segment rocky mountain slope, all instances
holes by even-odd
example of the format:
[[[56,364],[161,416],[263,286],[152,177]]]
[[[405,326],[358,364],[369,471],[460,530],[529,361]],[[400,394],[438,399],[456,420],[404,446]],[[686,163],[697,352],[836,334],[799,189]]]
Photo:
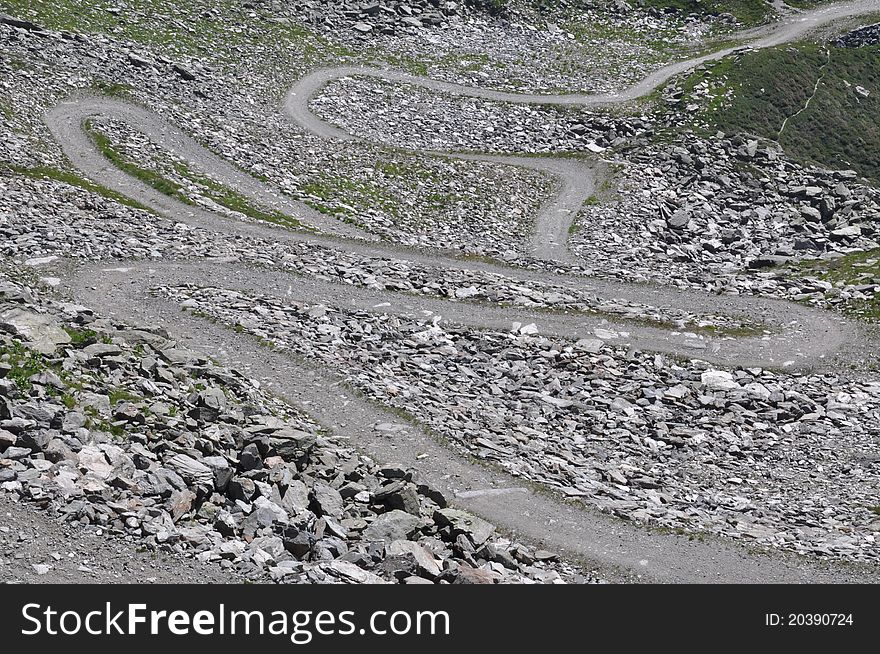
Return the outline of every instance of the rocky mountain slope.
[[[3,579],[168,579],[119,552],[156,551],[182,575],[295,583],[547,583],[613,580],[871,580],[878,574],[880,382],[875,373],[880,197],[867,168],[801,154],[808,129],[835,132],[821,146],[846,158],[819,74],[845,78],[864,113],[877,94],[871,58],[843,74],[814,53],[869,50],[880,3],[865,1],[815,8],[739,2],[734,12],[696,12],[690,3],[298,3],[260,2],[42,3],[0,2],[0,256],[0,479],[6,510],[21,520],[48,520],[68,538],[107,543],[104,552],[72,569],[62,549],[16,557],[30,539],[4,530]],[[737,80],[770,57],[804,68],[784,102]],[[788,117],[782,136],[760,129],[779,120]],[[871,163],[870,134],[863,129],[865,164]]]

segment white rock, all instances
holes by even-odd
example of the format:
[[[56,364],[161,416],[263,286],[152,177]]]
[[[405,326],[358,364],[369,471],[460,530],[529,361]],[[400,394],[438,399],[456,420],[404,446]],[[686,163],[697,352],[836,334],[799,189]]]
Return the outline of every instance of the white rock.
[[[726,371],[710,370],[702,373],[701,378],[702,384],[712,391],[727,391],[740,388],[739,384],[735,381],[732,374]]]

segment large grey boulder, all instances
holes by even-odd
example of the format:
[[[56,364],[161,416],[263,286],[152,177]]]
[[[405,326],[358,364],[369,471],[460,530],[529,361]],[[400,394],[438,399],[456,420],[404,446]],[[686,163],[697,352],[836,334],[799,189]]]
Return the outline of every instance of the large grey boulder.
[[[26,341],[28,346],[45,355],[52,355],[60,345],[65,345],[71,342],[70,335],[62,328],[60,323],[57,319],[47,315],[16,308],[11,308],[0,314],[0,330],[19,336]]]

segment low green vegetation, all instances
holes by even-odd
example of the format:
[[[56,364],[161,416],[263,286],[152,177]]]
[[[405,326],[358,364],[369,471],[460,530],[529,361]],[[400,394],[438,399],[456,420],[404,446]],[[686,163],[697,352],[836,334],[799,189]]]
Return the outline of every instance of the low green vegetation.
[[[806,261],[800,262],[793,271],[795,275],[812,276],[835,285],[880,285],[880,248],[867,251],[855,252],[834,259]],[[847,315],[870,322],[880,322],[880,294],[870,294],[867,299],[849,300],[841,309]]]
[[[376,159],[374,166],[377,171],[387,178],[408,179],[428,183],[441,183],[444,177],[436,170],[413,158],[408,157],[403,159],[396,158],[391,160]]]
[[[279,62],[293,57],[306,68],[347,62],[389,66],[419,75],[427,75],[431,67],[467,72],[507,66],[503,61],[484,53],[455,51],[424,60],[368,45],[352,48],[294,21],[279,20],[271,5],[263,3],[243,3],[238,0],[193,0],[184,3],[165,0],[146,0],[120,8],[115,0],[0,0],[0,11],[29,20],[51,29],[104,34],[146,46],[171,57],[192,56],[221,65],[238,65],[244,52],[258,65],[272,66],[271,72],[274,77],[287,76]],[[636,43],[658,61],[671,54],[679,58],[692,50],[661,33],[642,32],[606,26],[602,21],[596,24],[565,25],[572,33],[588,32],[591,39],[600,38]],[[651,6],[707,14],[729,11],[746,23],[761,22],[773,13],[763,0],[736,0],[727,3],[713,0],[645,0]],[[561,24],[569,22],[585,9],[595,9],[595,3],[584,0],[529,0],[531,6]],[[495,15],[505,13],[511,0],[466,0],[470,4]],[[102,93],[124,98],[128,92],[123,84],[108,84]],[[510,84],[528,84],[516,77],[515,68],[506,72]],[[575,64],[559,62],[563,69]]]
[[[87,423],[90,429],[110,434],[118,439],[124,438],[126,431],[124,426],[124,422],[113,423],[102,420],[89,419]]]
[[[800,9],[807,9],[814,8],[819,5],[825,4],[829,4],[832,0],[786,0],[786,4],[792,7]]]
[[[788,46],[727,57],[689,76],[683,83],[684,92],[702,106],[697,117],[709,123],[712,130],[716,128],[728,133],[748,132],[775,139],[783,122],[803,107],[812,93],[818,70],[824,63],[826,58],[822,47],[816,44],[805,44],[799,47]],[[702,98],[696,92],[706,93]]]
[[[7,373],[7,377],[15,382],[19,389],[27,391],[31,388],[30,377],[45,370],[47,366],[44,358],[39,352],[32,350],[17,342],[13,342],[9,345],[0,345],[0,361],[7,363],[11,366],[11,370]]]
[[[453,193],[443,192],[431,192],[425,198],[425,202],[427,206],[435,210],[442,211],[448,210],[456,203],[457,195]]]
[[[74,402],[70,392],[82,390],[83,386],[80,382],[72,378],[69,372],[63,368],[60,359],[44,355],[20,342],[14,341],[4,344],[0,343],[0,361],[10,365],[11,369],[7,374],[7,378],[13,380],[21,391],[28,392],[33,386],[30,380],[31,376],[47,371],[51,371],[63,381],[67,388],[68,392],[62,393],[52,385],[41,386],[47,395],[58,397],[68,407]],[[82,330],[65,328],[74,346],[81,346],[89,342],[93,335],[99,336],[91,330]]]
[[[122,99],[129,99],[132,90],[130,86],[116,82],[109,82],[104,80],[96,79],[91,82],[92,89],[101,94],[107,96]]]
[[[65,327],[64,329],[70,337],[72,345],[76,347],[83,347],[98,342],[98,333],[89,329],[75,329]]]
[[[280,212],[263,210],[252,203],[249,199],[225,185],[221,184],[206,176],[196,173],[183,164],[179,164],[175,167],[177,173],[201,187],[204,195],[220,205],[254,219],[266,222],[271,222],[291,228],[301,228],[300,222],[296,219]]]
[[[14,341],[8,344],[0,345],[0,361],[11,365],[11,369],[7,374],[7,378],[13,380],[20,391],[27,393],[34,387],[29,378],[47,370],[54,372],[67,386],[67,392],[62,392],[49,384],[41,387],[48,396],[56,397],[67,409],[74,409],[78,405],[74,394],[84,388],[81,382],[71,379],[68,372],[63,369],[59,361],[43,355],[19,342]],[[100,419],[98,411],[94,406],[85,406],[81,408],[88,418],[87,425],[118,437],[125,436],[124,423],[111,423]],[[76,346],[99,337],[93,330],[81,330],[66,328]],[[123,401],[138,401],[144,399],[123,389],[111,391],[108,396],[111,406]]]
[[[346,176],[327,174],[323,174],[304,184],[300,187],[301,191],[317,199],[306,199],[305,203],[320,212],[331,215],[341,215],[345,217],[352,218],[356,212],[356,208],[346,204],[354,198],[363,198],[368,206],[372,206],[382,210],[387,214],[395,217],[399,216],[399,204],[387,190],[381,186],[367,181],[354,180]],[[344,206],[338,206],[341,201]]]
[[[779,141],[788,155],[797,160],[834,169],[854,169],[867,177],[880,180],[880,68],[880,45],[849,49],[806,42],[749,52],[723,59],[690,76],[684,83],[686,101],[699,103],[702,107],[695,117],[698,124],[730,134],[745,133]]]
[[[506,12],[510,4],[510,0],[464,0],[464,4],[482,9],[493,15],[502,14]]]
[[[254,219],[279,224],[293,229],[301,225],[296,219],[275,211],[266,211],[256,206],[247,198],[230,188],[192,170],[183,162],[175,162],[174,167],[176,175],[200,187],[203,195],[220,205]],[[131,161],[113,145],[108,137],[96,129],[92,121],[86,121],[84,128],[89,137],[104,156],[119,169],[163,194],[189,205],[196,204],[181,184],[166,177],[154,170],[141,167]]]
[[[164,177],[155,171],[139,167],[128,159],[113,146],[109,138],[95,128],[92,121],[86,121],[84,127],[90,139],[105,157],[118,168],[127,174],[143,182],[163,194],[192,205],[192,200],[182,191],[182,186]]]
[[[404,71],[417,76],[428,76],[428,66],[424,61],[415,59],[404,55],[388,54],[383,55],[376,50],[373,57],[368,58],[368,63],[380,63],[384,62],[396,69]],[[373,62],[369,62],[369,59],[373,59]]]
[[[33,179],[48,179],[60,182],[83,189],[124,205],[141,210],[150,211],[150,209],[140,203],[112,190],[91,181],[72,172],[50,167],[26,167],[14,165],[2,164],[0,168],[0,174],[5,170],[9,173],[15,173]]]
[[[4,52],[4,58],[3,63],[8,67],[14,71],[29,70],[29,65],[26,60],[16,56],[11,56]],[[2,6],[2,0],[0,0],[0,6]]]
[[[561,26],[565,31],[573,35],[576,42],[588,46],[594,46],[598,43],[611,43],[628,44],[644,52],[639,57],[646,63],[653,62],[662,63],[669,59],[680,58],[689,54],[690,47],[683,47],[677,40],[678,32],[673,29],[655,29],[648,32],[634,29],[628,26],[575,19],[563,22]],[[617,66],[625,66],[625,61],[618,61]]]
[[[131,393],[123,389],[117,389],[110,392],[108,397],[111,406],[121,402],[141,401],[144,398]]]
[[[582,226],[581,221],[583,217],[582,214],[575,217],[569,225],[568,230],[569,236],[573,236],[580,232]],[[584,207],[598,206],[602,202],[596,194],[591,194],[584,202]]]

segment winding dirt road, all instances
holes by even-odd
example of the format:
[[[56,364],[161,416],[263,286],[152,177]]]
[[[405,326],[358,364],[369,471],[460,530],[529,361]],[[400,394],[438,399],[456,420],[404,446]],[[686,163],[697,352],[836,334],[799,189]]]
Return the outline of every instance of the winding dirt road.
[[[296,300],[333,303],[348,308],[416,315],[427,309],[453,322],[478,327],[509,327],[511,321],[535,322],[542,332],[572,337],[590,334],[601,320],[587,315],[561,315],[372,291],[317,281],[281,272],[215,262],[127,263],[98,266],[66,265],[65,284],[74,297],[106,315],[165,327],[183,342],[248,372],[377,459],[418,468],[427,480],[455,495],[457,504],[528,540],[540,543],[617,578],[675,582],[862,581],[879,581],[880,573],[873,567],[833,565],[781,554],[756,554],[729,542],[713,539],[702,541],[646,530],[563,500],[456,453],[425,430],[409,425],[379,436],[374,425],[399,421],[390,413],[348,388],[337,373],[259,346],[255,340],[181,312],[179,306],[149,295],[151,286],[183,283],[255,290]],[[707,340],[697,356],[721,364],[802,368],[817,367],[861,336],[856,325],[831,314],[787,303],[754,298],[709,296],[705,294],[462,260],[441,251],[420,251],[382,243],[354,228],[335,222],[244,174],[169,123],[142,108],[104,98],[82,97],[63,102],[46,114],[45,121],[70,160],[86,176],[149,207],[165,217],[233,238],[244,236],[275,242],[305,242],[380,259],[400,259],[423,265],[493,273],[518,281],[538,281],[578,288],[600,296],[651,305],[760,320],[775,331],[770,336]],[[108,115],[130,123],[165,148],[248,197],[294,218],[322,233],[288,230],[264,223],[243,222],[177,202],[113,167],[83,132],[84,119]],[[300,127],[328,139],[356,139],[310,112],[309,99],[332,80],[351,75],[366,75],[434,90],[509,102],[596,106],[626,102],[653,90],[674,75],[736,50],[732,48],[664,68],[616,95],[521,95],[460,86],[395,72],[361,68],[336,68],[317,71],[301,79],[286,96],[282,111]],[[593,173],[586,164],[558,159],[443,153],[452,156],[525,166],[560,178],[559,188],[537,217],[532,255],[562,264],[571,261],[565,246],[568,226],[593,190]],[[753,34],[752,47],[766,47],[793,40],[829,21],[880,10],[880,0],[842,4],[813,11]],[[618,326],[631,335],[622,340],[638,348],[694,356],[694,345],[671,331],[621,322]]]
[[[720,297],[699,292],[507,267],[503,265],[457,259],[439,251],[419,251],[364,239],[355,228],[331,219],[253,179],[208,150],[168,122],[142,108],[114,100],[89,96],[61,103],[46,114],[46,123],[70,160],[86,176],[149,207],[167,218],[231,237],[247,236],[269,242],[303,242],[350,251],[374,259],[396,259],[426,266],[497,274],[518,283],[532,281],[574,288],[600,297],[621,299],[656,308],[671,307],[695,314],[725,315],[766,325],[772,334],[749,337],[694,340],[683,333],[582,314],[556,317],[546,312],[504,310],[484,304],[477,315],[472,305],[424,298],[418,308],[428,308],[452,321],[480,327],[498,327],[516,320],[536,323],[540,330],[561,335],[590,335],[597,326],[629,335],[616,341],[643,349],[685,356],[696,356],[721,364],[772,367],[811,368],[857,336],[858,326],[830,313],[780,301],[745,297]],[[108,161],[82,128],[84,120],[98,116],[111,116],[128,122],[159,144],[192,165],[211,172],[212,177],[252,199],[299,220],[302,224],[330,233],[326,235],[286,229],[268,223],[245,222],[182,203],[127,175]],[[541,211],[562,212],[561,206],[584,200],[592,191],[592,186],[578,186],[573,177],[565,180],[554,198]],[[570,173],[579,168],[566,160],[511,159]],[[337,286],[346,298],[370,298],[362,304],[369,308],[376,294],[348,285]],[[308,293],[308,285],[299,279],[294,286],[302,300],[320,301],[321,293]],[[406,297],[401,294],[389,294],[395,307]]]

